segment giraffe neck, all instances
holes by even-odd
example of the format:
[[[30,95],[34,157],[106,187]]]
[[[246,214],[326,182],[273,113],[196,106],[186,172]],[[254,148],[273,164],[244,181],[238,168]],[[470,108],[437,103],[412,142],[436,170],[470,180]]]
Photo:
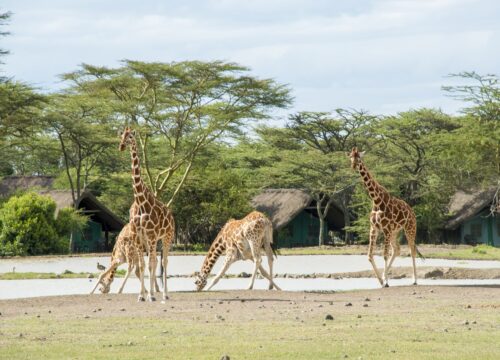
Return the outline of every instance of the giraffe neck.
[[[366,189],[367,189],[369,195],[376,205],[378,205],[384,200],[388,197],[388,193],[386,189],[375,180],[366,167],[363,162],[359,161],[358,166],[358,170],[360,174]]]
[[[131,159],[132,175],[134,195],[135,202],[140,204],[147,200],[149,193],[149,189],[145,185],[141,177],[140,160],[138,154],[137,145],[135,138],[131,141],[130,148]]]
[[[224,237],[222,235],[224,228],[219,232],[217,237],[212,244],[204,261],[202,267],[200,275],[202,275],[205,279],[209,275],[211,271],[217,260],[221,255],[226,248],[226,245],[224,241]]]

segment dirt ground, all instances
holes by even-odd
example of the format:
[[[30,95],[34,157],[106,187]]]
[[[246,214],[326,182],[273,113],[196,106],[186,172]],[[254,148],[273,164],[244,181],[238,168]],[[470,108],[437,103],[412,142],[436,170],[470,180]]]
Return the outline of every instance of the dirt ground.
[[[138,303],[135,295],[128,294],[86,295],[43,297],[0,301],[1,320],[12,317],[33,316],[56,319],[73,318],[84,318],[129,317],[167,317],[171,319],[186,319],[186,317],[203,321],[219,321],[218,316],[227,320],[243,322],[261,319],[272,320],[281,320],[285,317],[298,318],[311,317],[314,313],[340,315],[359,312],[364,314],[375,313],[382,316],[428,306],[438,307],[445,306],[474,309],[478,310],[486,306],[490,309],[497,309],[497,315],[500,319],[500,286],[410,286],[346,292],[297,292],[256,290],[252,291],[223,291],[171,293],[170,299],[163,303],[159,301]]]

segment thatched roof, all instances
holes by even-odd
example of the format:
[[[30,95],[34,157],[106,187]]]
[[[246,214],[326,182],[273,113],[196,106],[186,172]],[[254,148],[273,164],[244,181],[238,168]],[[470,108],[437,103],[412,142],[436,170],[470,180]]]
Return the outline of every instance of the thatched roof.
[[[50,176],[10,176],[3,178],[0,182],[0,196],[8,196],[19,190],[42,189],[51,189],[53,185],[55,178]]]
[[[267,189],[253,198],[250,202],[254,208],[268,215],[273,223],[273,227],[278,230],[284,227],[298,215],[302,211],[306,209],[311,210],[312,214],[316,214],[315,206],[315,202],[309,194],[303,190],[297,189]],[[335,204],[332,205],[326,219],[330,225],[339,229],[343,228],[344,224],[343,214]]]
[[[491,205],[496,191],[495,186],[488,189],[469,191],[460,190],[455,193],[451,199],[448,208],[448,210],[451,215],[446,222],[444,228],[448,230],[454,230],[460,226],[459,225],[475,216],[483,210]]]

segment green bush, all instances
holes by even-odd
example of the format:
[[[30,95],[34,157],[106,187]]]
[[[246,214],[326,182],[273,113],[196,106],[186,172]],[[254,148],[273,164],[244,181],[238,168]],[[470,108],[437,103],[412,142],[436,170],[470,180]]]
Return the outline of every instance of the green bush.
[[[37,255],[53,253],[65,253],[68,249],[68,235],[71,230],[83,223],[83,216],[76,213],[73,209],[61,210],[58,219],[55,218],[56,204],[49,196],[43,196],[33,193],[27,193],[19,196],[13,196],[6,202],[0,210],[0,252],[16,255]]]

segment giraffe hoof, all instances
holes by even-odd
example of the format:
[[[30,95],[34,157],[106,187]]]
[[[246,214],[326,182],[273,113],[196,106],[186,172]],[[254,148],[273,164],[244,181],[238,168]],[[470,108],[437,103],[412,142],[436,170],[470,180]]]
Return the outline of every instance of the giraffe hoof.
[[[145,300],[144,296],[140,295],[138,296],[138,300],[136,301],[141,302],[145,301]]]
[[[170,298],[166,295],[163,295],[162,299],[164,300],[164,301],[169,299]]]
[[[154,296],[149,296],[149,294],[147,299],[149,302],[153,302],[157,300],[156,299]]]
[[[383,286],[387,288],[389,287],[389,284],[387,283]]]

